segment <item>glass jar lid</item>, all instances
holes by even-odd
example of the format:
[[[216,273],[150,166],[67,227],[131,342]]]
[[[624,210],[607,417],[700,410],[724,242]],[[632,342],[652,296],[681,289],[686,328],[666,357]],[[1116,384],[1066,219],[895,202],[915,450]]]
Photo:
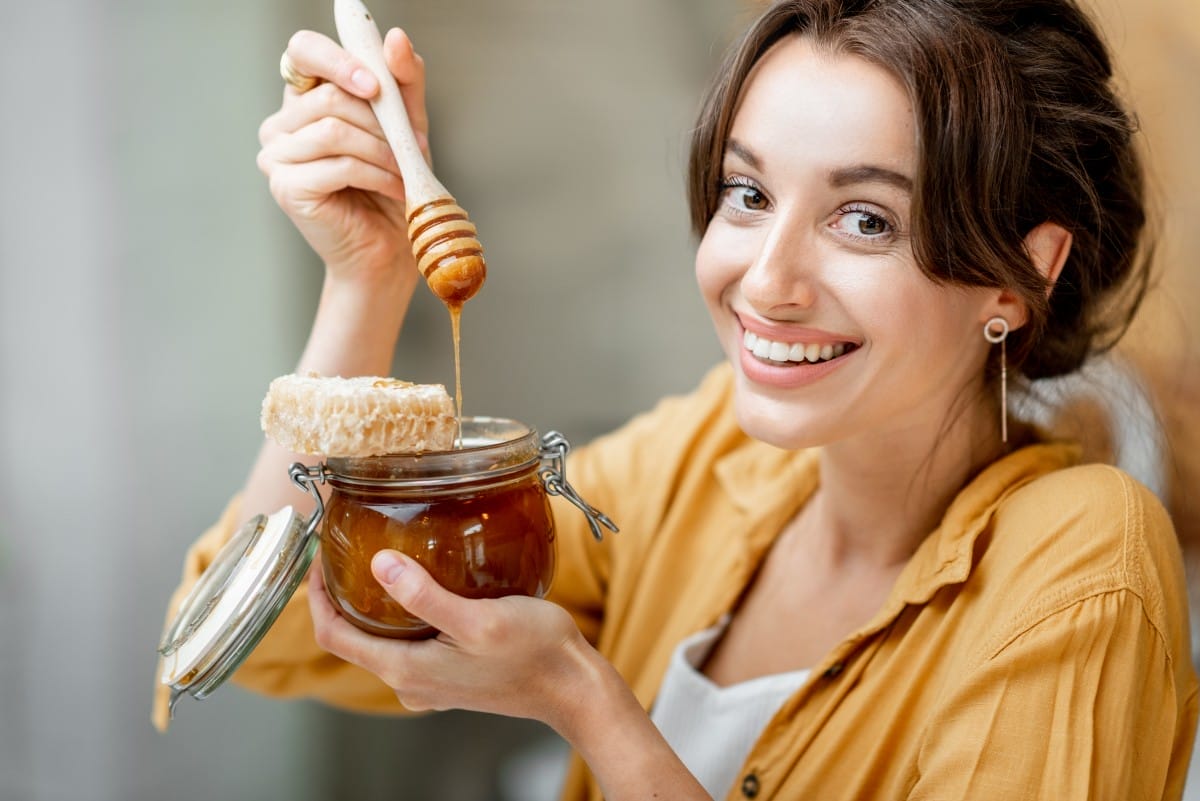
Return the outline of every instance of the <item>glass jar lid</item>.
[[[459,444],[453,450],[365,457],[326,457],[324,479],[336,488],[387,488],[419,491],[450,488],[458,485],[499,479],[538,467],[550,455],[534,429],[515,420],[489,417],[463,417],[460,422]]]
[[[184,600],[158,648],[161,659],[160,681],[171,688],[170,709],[172,716],[178,699],[185,693],[199,699],[206,697],[236,670],[266,633],[303,579],[316,551],[315,525],[310,525],[289,505],[268,516],[256,515],[224,546]]]

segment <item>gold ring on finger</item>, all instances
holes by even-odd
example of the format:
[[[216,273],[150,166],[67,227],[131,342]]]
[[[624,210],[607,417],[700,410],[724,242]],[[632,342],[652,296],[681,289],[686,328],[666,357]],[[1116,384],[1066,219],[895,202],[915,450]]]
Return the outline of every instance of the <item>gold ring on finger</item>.
[[[294,88],[296,92],[302,94],[312,89],[321,82],[320,78],[302,73],[294,67],[286,49],[280,58],[280,74],[284,81]]]

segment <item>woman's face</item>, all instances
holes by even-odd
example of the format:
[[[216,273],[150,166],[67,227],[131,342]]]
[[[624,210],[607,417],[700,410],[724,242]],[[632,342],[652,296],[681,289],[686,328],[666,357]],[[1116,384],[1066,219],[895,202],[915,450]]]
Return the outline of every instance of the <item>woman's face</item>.
[[[784,448],[804,447],[864,436],[878,444],[929,446],[967,385],[981,380],[987,345],[981,331],[998,291],[934,285],[917,267],[911,245],[911,193],[917,165],[913,112],[906,93],[890,74],[858,57],[815,49],[804,37],[792,36],[773,47],[755,67],[735,117],[724,158],[721,203],[705,233],[697,255],[697,277],[720,340],[736,374],[736,406],[741,426],[752,436]],[[938,221],[953,228],[955,219]]]

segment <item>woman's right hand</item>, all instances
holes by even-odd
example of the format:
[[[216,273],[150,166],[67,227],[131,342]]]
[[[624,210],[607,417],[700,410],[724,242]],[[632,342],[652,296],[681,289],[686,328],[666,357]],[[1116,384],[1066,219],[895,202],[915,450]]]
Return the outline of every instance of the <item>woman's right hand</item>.
[[[258,164],[269,180],[271,194],[325,264],[325,276],[310,335],[295,371],[345,376],[390,374],[396,341],[419,277],[407,237],[403,182],[389,146],[368,101],[379,92],[378,81],[369,69],[327,36],[305,30],[292,36],[286,52],[295,70],[323,81],[303,94],[286,85],[280,109],[261,124]],[[305,457],[266,441],[243,490],[243,508],[250,510],[276,509],[288,503],[308,509],[287,478],[289,464]],[[424,105],[424,65],[401,30],[391,30],[384,40],[384,58],[400,86],[414,131],[427,159],[427,118]]]
[[[416,282],[416,272],[407,236],[404,208],[404,185],[392,152],[368,102],[379,90],[378,81],[368,68],[328,37],[311,31],[300,31],[290,39],[286,52],[297,71],[322,79],[322,83],[303,94],[286,85],[281,108],[263,122],[259,131],[261,149],[256,163],[268,178],[272,195],[326,265],[327,279],[344,280],[366,287],[399,279]],[[384,56],[400,87],[416,135],[428,160],[428,121],[424,103],[424,64],[403,32],[394,28],[385,37]]]

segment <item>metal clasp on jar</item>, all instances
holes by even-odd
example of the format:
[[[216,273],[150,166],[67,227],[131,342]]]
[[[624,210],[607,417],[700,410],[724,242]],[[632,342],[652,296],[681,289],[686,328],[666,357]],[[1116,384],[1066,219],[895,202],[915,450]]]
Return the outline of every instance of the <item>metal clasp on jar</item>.
[[[607,516],[587,503],[574,489],[567,480],[565,473],[565,458],[570,448],[569,442],[560,432],[551,431],[542,437],[541,450],[542,461],[549,461],[549,465],[541,468],[538,474],[548,495],[560,495],[580,510],[585,516],[596,540],[602,542],[603,536],[602,525],[614,533],[618,533],[619,529]]]
[[[330,472],[328,467],[323,463],[313,466],[307,466],[298,462],[291,465],[289,469],[289,477],[299,488],[308,492],[315,500],[315,508],[307,522],[305,533],[305,538],[316,535],[318,525],[325,514],[324,500],[315,486],[319,483],[325,483],[326,479]]]

